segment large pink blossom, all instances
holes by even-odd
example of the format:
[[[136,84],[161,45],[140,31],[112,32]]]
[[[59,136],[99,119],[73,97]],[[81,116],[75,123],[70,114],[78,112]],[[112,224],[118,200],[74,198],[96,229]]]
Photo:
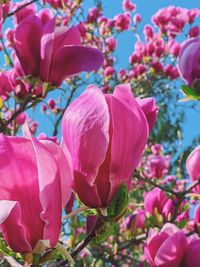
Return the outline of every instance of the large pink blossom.
[[[158,234],[155,230],[150,230],[149,235],[145,248],[145,256],[147,260],[151,267],[196,267],[200,266],[200,258],[199,254],[200,244],[200,239],[195,236],[192,236],[189,238],[186,237],[185,232],[174,225],[170,223],[166,223]]]
[[[190,87],[193,83],[196,79],[200,79],[200,37],[195,37],[197,38],[191,38],[183,43],[178,59],[178,69],[182,78],[183,78]]]
[[[61,210],[69,200],[71,192],[71,171],[70,164],[60,147],[52,141],[39,141],[32,136],[26,126],[24,130],[26,137],[20,137],[7,136],[0,134],[0,175],[1,179],[0,190],[0,222],[2,233],[8,245],[16,252],[27,252],[32,251],[39,240],[49,240],[51,248],[57,243],[61,227]]]
[[[134,98],[129,85],[122,85],[116,86],[114,93],[105,95],[95,85],[90,85],[83,94],[72,103],[67,109],[63,117],[62,126],[63,139],[71,154],[73,162],[74,176],[74,188],[82,202],[86,205],[92,207],[104,207],[108,206],[119,186],[124,182],[130,190],[132,172],[137,167],[147,141],[148,133],[148,123],[142,110]]]
[[[48,18],[45,20],[41,14],[40,16],[32,15],[22,21],[16,29],[14,37],[14,44],[15,50],[23,70],[26,75],[30,74],[36,77],[39,77],[41,81],[48,82],[55,86],[59,86],[66,77],[74,75],[84,71],[90,71],[97,70],[101,65],[103,61],[103,56],[101,52],[94,48],[83,46],[81,44],[79,31],[77,27],[73,27],[69,29],[65,27],[55,27],[55,18]]]

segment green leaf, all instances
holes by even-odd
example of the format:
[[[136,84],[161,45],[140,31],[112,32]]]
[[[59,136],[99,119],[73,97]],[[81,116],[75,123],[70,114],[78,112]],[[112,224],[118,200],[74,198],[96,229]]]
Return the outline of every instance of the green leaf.
[[[10,66],[11,64],[11,63],[10,59],[8,55],[5,55],[5,61],[7,66]]]
[[[111,203],[107,209],[108,216],[106,217],[113,219],[111,218],[115,218],[117,219],[121,217],[124,213],[126,210],[130,200],[130,198],[127,187],[125,183],[122,183],[120,187],[114,196],[111,202]]]
[[[180,229],[184,228],[187,224],[188,220],[186,219],[182,221],[178,224],[178,226]]]
[[[107,223],[105,224],[101,227],[97,233],[96,237],[94,241],[96,242],[94,243],[100,243],[104,242],[107,238],[115,233],[115,228],[114,224],[110,223]]]
[[[181,90],[186,97],[187,100],[200,100],[200,95],[195,88],[189,87],[186,85],[182,85]]]

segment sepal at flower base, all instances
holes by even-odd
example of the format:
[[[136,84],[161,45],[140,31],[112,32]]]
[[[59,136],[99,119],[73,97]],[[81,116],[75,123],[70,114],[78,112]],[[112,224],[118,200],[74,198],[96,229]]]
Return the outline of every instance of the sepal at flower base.
[[[111,202],[106,211],[106,217],[101,211],[102,220],[108,222],[114,222],[118,221],[120,217],[124,214],[126,210],[130,200],[130,198],[127,187],[125,183],[122,183],[121,185],[115,194]]]
[[[183,93],[185,97],[186,98],[184,98],[178,101],[183,101],[196,100],[200,100],[200,94],[199,89],[198,89],[194,87],[190,87],[186,85],[182,85],[181,90]]]

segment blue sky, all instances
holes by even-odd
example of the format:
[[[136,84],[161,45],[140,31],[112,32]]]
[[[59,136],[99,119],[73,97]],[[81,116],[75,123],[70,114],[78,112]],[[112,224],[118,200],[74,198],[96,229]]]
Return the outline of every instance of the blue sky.
[[[156,0],[137,0],[135,1],[131,1],[137,5],[136,13],[140,13],[143,20],[139,28],[141,32],[145,24],[151,24],[151,19],[152,15],[162,8],[170,5],[179,6],[185,8],[200,8],[200,0],[160,0],[162,1]],[[200,134],[200,102],[196,103],[196,110],[188,108],[191,106],[191,103],[187,102],[182,103],[178,103],[181,105],[183,109],[186,114],[186,120],[184,126],[184,136],[183,143],[186,147],[191,143],[192,139]],[[126,66],[127,62],[129,56],[133,50],[133,45],[136,40],[130,32],[127,32],[120,36],[119,37],[119,44],[117,52],[119,64],[119,68],[120,67]],[[107,0],[103,1],[103,6],[105,15],[111,18],[122,11],[122,0]],[[86,10],[93,5],[93,0],[87,0],[85,6]],[[200,26],[200,20],[198,20],[198,26]]]
[[[141,33],[143,28],[146,23],[151,24],[151,17],[157,10],[166,6],[172,5],[189,8],[200,8],[200,4],[199,0],[160,0],[137,0],[133,1],[137,6],[137,10],[136,12],[142,15],[143,20],[139,28]],[[200,134],[200,101],[197,105],[198,112],[195,110],[188,109],[189,103],[179,103],[183,108],[186,115],[186,121],[184,125],[184,144],[189,145],[192,139]],[[133,50],[133,46],[136,39],[131,32],[126,32],[118,36],[118,45],[117,52],[118,68],[125,67],[127,66],[129,56]],[[103,0],[104,14],[108,17],[113,18],[117,14],[122,12],[122,0]],[[36,117],[40,122],[41,124],[38,130],[38,133],[46,131],[48,134],[49,126],[49,121],[45,116],[41,116],[40,112],[36,110]],[[94,0],[84,0],[84,7],[86,14],[88,9],[94,5]],[[18,0],[14,2],[19,2]],[[55,94],[52,95],[55,96]]]

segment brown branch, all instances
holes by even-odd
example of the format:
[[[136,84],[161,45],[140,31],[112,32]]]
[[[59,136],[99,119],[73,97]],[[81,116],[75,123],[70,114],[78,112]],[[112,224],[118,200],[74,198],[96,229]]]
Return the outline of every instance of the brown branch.
[[[97,216],[96,222],[92,230],[83,241],[80,242],[71,253],[70,253],[72,257],[76,257],[88,244],[97,236],[98,229],[99,230],[104,223],[99,216],[98,218]],[[57,266],[66,266],[68,267],[69,265],[67,260],[64,260],[57,264]]]
[[[3,41],[3,38],[0,38],[1,43],[4,51],[6,55],[10,62],[10,66],[12,66],[13,68],[14,65],[11,58],[9,53],[8,52],[6,47]]]
[[[67,102],[64,108],[61,112],[55,123],[54,127],[53,136],[56,136],[58,132],[58,127],[66,109],[69,105],[71,101],[75,91],[77,87],[75,86],[73,86],[72,90],[71,88],[70,94],[67,100]]]
[[[145,176],[140,175],[137,171],[134,175],[135,179],[136,177],[137,179],[149,184],[155,187],[157,187],[166,192],[171,193],[169,194],[179,195],[180,193],[181,192],[176,192],[172,190],[171,189],[160,185],[155,182],[154,181],[144,177]]]

